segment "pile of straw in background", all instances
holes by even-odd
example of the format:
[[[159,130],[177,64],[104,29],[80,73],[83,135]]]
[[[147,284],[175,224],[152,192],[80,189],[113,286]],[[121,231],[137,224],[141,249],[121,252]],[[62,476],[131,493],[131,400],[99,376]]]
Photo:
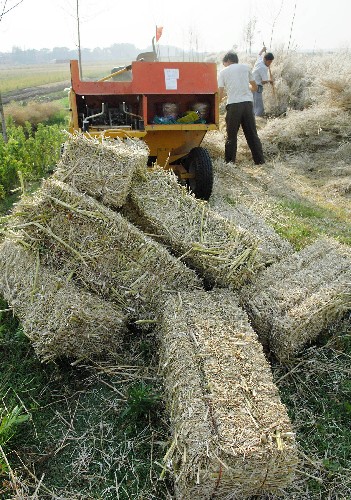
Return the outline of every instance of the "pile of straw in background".
[[[341,138],[349,139],[351,132],[351,127],[349,113],[338,108],[325,105],[316,105],[302,111],[288,110],[285,118],[278,118],[268,121],[266,125],[260,132],[260,137],[264,145],[265,153],[276,153],[280,151],[288,152],[301,150],[305,151],[317,151],[339,142]]]
[[[80,134],[75,134],[70,136],[65,145],[62,158],[57,167],[54,177],[71,185],[79,190],[92,196],[109,206],[120,207],[125,203],[133,175],[138,169],[145,170],[147,165],[148,151],[146,144],[141,141],[129,139],[123,141],[117,138],[112,141],[104,139],[100,140]]]
[[[60,275],[58,271],[43,265],[40,261],[38,253],[29,248],[25,249],[22,245],[10,239],[5,239],[0,246],[0,292],[21,321],[25,333],[30,339],[36,352],[43,362],[62,356],[85,358],[93,354],[100,354],[113,349],[120,349],[124,334],[127,328],[125,314],[115,305],[75,286],[66,276]]]
[[[169,465],[175,478],[176,498],[182,499],[241,498],[279,490],[292,480],[297,461],[296,444],[287,412],[280,400],[278,391],[273,382],[270,367],[264,356],[262,347],[248,321],[246,314],[237,304],[237,298],[231,291],[222,289],[210,292],[196,291],[171,297],[164,309],[160,330],[161,355],[160,366],[164,379],[166,398],[170,416],[173,441],[165,457],[165,467]]]
[[[224,132],[217,130],[219,131],[208,131],[205,136],[200,146],[206,148],[209,154],[212,159],[223,158],[224,160],[225,152],[225,146],[226,136]]]
[[[285,361],[294,356],[305,345],[315,340],[322,330],[339,319],[345,312],[351,308],[351,253],[350,248],[331,239],[320,239],[311,245],[264,270],[253,283],[240,289],[240,298],[262,343],[268,347],[281,362]]]

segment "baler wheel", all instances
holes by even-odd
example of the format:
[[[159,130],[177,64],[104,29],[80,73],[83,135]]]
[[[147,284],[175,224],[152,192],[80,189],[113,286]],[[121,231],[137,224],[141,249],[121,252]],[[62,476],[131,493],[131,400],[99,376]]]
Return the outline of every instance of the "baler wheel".
[[[196,198],[207,200],[210,198],[212,192],[213,182],[213,171],[211,159],[207,150],[201,147],[194,147],[189,153],[185,160],[185,167],[188,172],[194,176],[187,181],[188,189],[194,194]]]

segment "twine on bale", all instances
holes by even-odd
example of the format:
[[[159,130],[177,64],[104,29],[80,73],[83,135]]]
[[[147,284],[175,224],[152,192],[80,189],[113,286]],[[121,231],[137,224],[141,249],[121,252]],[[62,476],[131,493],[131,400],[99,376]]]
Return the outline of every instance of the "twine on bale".
[[[145,231],[157,235],[164,245],[170,247],[188,266],[197,270],[201,276],[213,284],[237,288],[250,279],[253,274],[263,264],[257,251],[257,242],[254,236],[236,227],[211,209],[206,202],[197,199],[188,193],[186,189],[178,183],[174,174],[159,168],[143,176],[135,176],[132,185],[129,202],[123,209],[123,213]]]
[[[76,281],[101,296],[119,304],[132,320],[141,322],[154,321],[159,305],[163,304],[163,294],[202,287],[202,285],[196,274],[168,252],[164,247],[147,236],[130,223],[120,214],[104,206],[96,200],[57,180],[51,179],[43,182],[40,189],[31,197],[23,197],[16,206],[8,222],[10,230],[21,233],[20,237],[40,250],[41,258],[52,266],[65,269],[67,274],[72,274]]]
[[[6,238],[0,245],[0,292],[21,321],[25,333],[30,339],[37,354],[43,362],[63,356],[79,358],[85,358],[121,348],[127,321],[126,315],[115,305],[75,286],[67,277],[56,270],[41,263],[38,252],[34,251],[29,247],[25,248],[18,242]]]
[[[273,382],[270,367],[264,356],[262,347],[250,325],[246,314],[238,305],[238,299],[231,291],[223,289],[210,292],[200,291],[170,297],[164,310],[159,332],[161,357],[160,370],[164,378],[165,393],[173,439],[164,461],[174,477],[176,497],[182,500],[220,498],[245,498],[255,495],[277,491],[292,481],[297,462],[297,453],[294,434],[285,408],[280,400],[277,388]]]
[[[261,340],[274,354],[281,361],[286,361],[293,357],[306,345],[314,341],[324,328],[340,319],[345,312],[351,309],[351,252],[349,248],[332,239],[322,238],[304,249],[271,266],[256,277],[255,282],[239,291],[241,302],[248,313],[252,323]]]
[[[146,169],[148,154],[148,148],[144,142],[130,139],[122,140],[117,138],[112,141],[103,138],[99,140],[81,133],[77,133],[70,136],[65,145],[63,154],[54,174],[54,178],[67,183],[79,190],[99,200],[107,206],[120,207],[125,203],[133,176],[136,171]]]

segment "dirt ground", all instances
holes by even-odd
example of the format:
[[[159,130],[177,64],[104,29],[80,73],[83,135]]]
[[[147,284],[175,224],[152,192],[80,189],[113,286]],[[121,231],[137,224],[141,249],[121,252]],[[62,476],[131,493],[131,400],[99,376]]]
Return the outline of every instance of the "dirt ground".
[[[62,91],[66,88],[70,86],[70,81],[68,80],[66,81],[60,82],[25,88],[26,89],[15,90],[2,95],[3,104],[7,104],[12,101],[20,101],[24,102],[35,98],[39,96],[44,96],[53,93]]]

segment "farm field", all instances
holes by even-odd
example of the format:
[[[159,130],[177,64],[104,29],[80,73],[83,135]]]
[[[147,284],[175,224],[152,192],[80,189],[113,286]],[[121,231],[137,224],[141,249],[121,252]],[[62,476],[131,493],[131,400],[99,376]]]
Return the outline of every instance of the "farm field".
[[[33,65],[13,67],[9,67],[5,65],[0,65],[0,87],[2,94],[6,97],[6,93],[13,93],[31,87],[53,84],[60,82],[70,82],[70,73],[69,62],[63,63],[44,65]],[[98,79],[110,73],[113,63],[109,62],[99,62],[83,65],[83,78]],[[116,62],[116,66],[126,64]]]
[[[105,358],[87,361],[67,359],[41,364],[17,321],[3,300],[0,305],[0,445],[0,495],[7,499],[169,499],[173,498],[173,486],[167,471],[167,451],[169,447],[169,423],[164,405],[155,332],[151,329],[141,330],[137,326],[125,337],[123,356],[112,353]],[[239,213],[252,214],[263,235],[269,237],[268,228],[299,251],[322,237],[331,237],[351,247],[351,93],[345,83],[351,70],[349,52],[335,62],[333,55],[317,55],[313,58],[296,54],[278,54],[275,63],[276,93],[267,92],[264,100],[269,117],[257,121],[266,159],[265,165],[254,166],[244,138],[240,133],[237,164],[227,166],[224,161],[224,109],[221,107],[221,130],[207,134],[203,143],[212,157],[214,169],[214,190],[209,202],[211,208],[236,224]],[[269,358],[274,380],[289,414],[297,438],[299,463],[293,484],[278,494],[259,497],[263,500],[345,499],[351,497],[351,368],[351,310],[350,306],[341,319],[322,331],[318,338],[289,362],[280,363],[273,357]],[[54,70],[51,81],[45,81],[36,73],[30,85],[26,79],[17,88],[53,83],[65,78],[65,68]],[[105,67],[91,68],[91,75],[104,76]],[[14,89],[15,76],[8,92]]]

